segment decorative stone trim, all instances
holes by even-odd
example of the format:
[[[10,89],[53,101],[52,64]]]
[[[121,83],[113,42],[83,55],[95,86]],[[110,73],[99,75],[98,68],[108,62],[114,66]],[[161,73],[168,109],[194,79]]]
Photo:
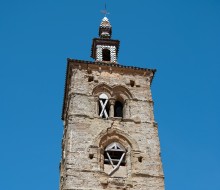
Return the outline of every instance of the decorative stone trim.
[[[102,56],[103,49],[108,49],[110,52],[110,58],[111,58],[110,62],[116,63],[117,62],[116,47],[114,46],[98,45],[97,44],[96,57],[96,61],[103,61],[103,54]]]
[[[104,129],[94,140],[92,145],[95,146],[99,146],[97,147],[103,148],[109,144],[111,142],[116,141],[123,145],[126,149],[130,146],[133,151],[139,151],[139,147],[136,141],[128,134],[121,130],[117,129]]]
[[[104,83],[97,85],[93,90],[92,94],[98,96],[96,95],[100,95],[102,93],[108,93],[106,94],[110,97],[109,98],[111,97],[115,99],[118,99],[119,97],[123,99],[123,101],[127,99],[132,99],[133,97],[131,93],[128,89],[128,88],[125,87],[121,85],[119,85],[111,87]]]

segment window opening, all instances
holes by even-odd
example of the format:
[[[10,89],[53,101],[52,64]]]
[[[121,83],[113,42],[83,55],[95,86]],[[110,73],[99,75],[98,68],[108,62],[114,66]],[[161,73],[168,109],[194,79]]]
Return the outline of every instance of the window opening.
[[[88,82],[92,82],[94,79],[94,77],[93,76],[89,76],[88,78]]]
[[[113,169],[109,172],[109,175],[113,174],[120,166],[125,166],[126,164],[125,156],[126,152],[125,148],[123,146],[116,142],[113,142],[105,148],[104,157],[104,164],[112,165]]]
[[[103,95],[102,93],[99,97],[99,107],[100,113],[99,111],[99,116],[103,118],[108,118],[109,116],[109,110],[108,97],[107,95],[103,93]]]
[[[123,105],[120,101],[116,101],[115,103],[114,112],[114,117],[123,117]]]
[[[131,80],[130,79],[130,83],[131,87],[134,87],[135,83],[135,81]]]
[[[103,61],[110,61],[110,50],[106,49],[103,49],[102,51]]]
[[[138,161],[141,162],[142,162],[143,158],[144,157],[139,156],[141,157],[138,157]]]
[[[94,155],[93,154],[89,154],[89,158],[92,159],[93,159]]]

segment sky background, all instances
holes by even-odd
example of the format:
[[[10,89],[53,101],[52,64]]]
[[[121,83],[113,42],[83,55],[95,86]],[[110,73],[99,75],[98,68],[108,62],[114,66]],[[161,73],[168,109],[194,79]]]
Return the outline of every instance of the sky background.
[[[107,6],[110,13],[108,17],[113,27],[113,39],[119,39],[121,43],[118,62],[122,64],[148,68],[156,68],[157,72],[152,85],[152,92],[154,101],[155,118],[159,125],[159,133],[165,179],[166,190],[220,190],[220,100],[220,56],[220,0],[214,0],[116,0],[107,0]],[[103,16],[100,12],[104,7],[104,0],[40,0],[36,1],[24,0],[0,0],[0,104],[1,108],[0,121],[0,190],[58,190],[59,184],[59,163],[61,156],[62,123],[61,118],[66,66],[66,59],[70,58],[86,60],[92,60],[90,56],[92,39],[98,36],[98,28]]]

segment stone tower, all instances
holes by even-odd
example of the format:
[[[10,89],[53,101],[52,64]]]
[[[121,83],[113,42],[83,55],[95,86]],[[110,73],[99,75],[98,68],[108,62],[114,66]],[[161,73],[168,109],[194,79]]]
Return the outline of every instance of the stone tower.
[[[125,190],[164,190],[164,178],[160,154],[160,145],[158,135],[158,128],[154,119],[153,104],[150,87],[156,70],[152,69],[124,66],[117,63],[120,41],[111,39],[112,31],[112,27],[107,17],[104,17],[99,28],[99,38],[94,38],[92,43],[91,56],[94,60],[93,62],[73,59],[68,59],[65,88],[62,118],[64,125],[64,129],[62,143],[62,157],[60,165],[60,190],[100,190],[104,189],[111,190],[121,189]]]

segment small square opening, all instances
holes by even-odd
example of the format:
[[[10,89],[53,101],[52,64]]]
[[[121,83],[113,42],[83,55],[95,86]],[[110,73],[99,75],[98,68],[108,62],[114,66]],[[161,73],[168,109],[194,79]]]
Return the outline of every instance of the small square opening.
[[[94,154],[89,154],[89,158],[92,159],[94,158]]]
[[[130,80],[130,84],[132,88],[133,86],[134,88],[135,82],[134,80]]]
[[[88,82],[92,82],[94,79],[94,77],[93,76],[89,76],[88,78]]]

